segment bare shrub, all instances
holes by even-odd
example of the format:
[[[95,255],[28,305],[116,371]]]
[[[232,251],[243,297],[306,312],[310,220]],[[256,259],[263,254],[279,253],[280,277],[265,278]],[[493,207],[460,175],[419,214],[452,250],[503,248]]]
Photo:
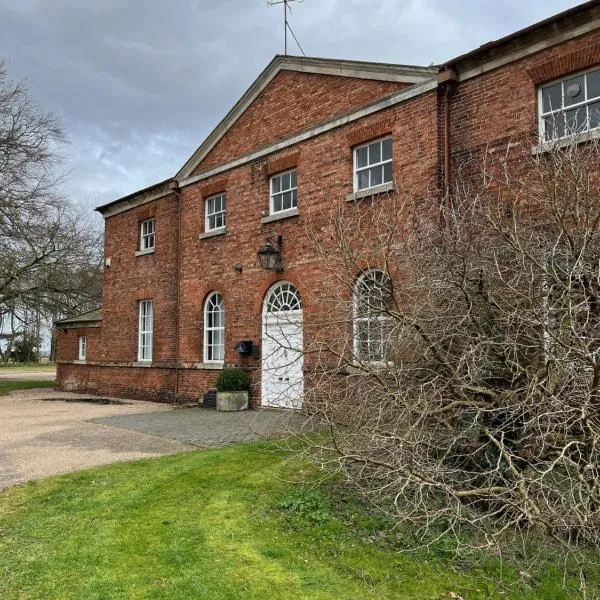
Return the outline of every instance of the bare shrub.
[[[382,510],[420,525],[424,544],[436,535],[468,531],[471,544],[500,547],[509,533],[544,532],[569,552],[600,544],[600,199],[599,181],[600,150],[595,143],[556,149],[534,158],[521,146],[468,165],[469,176],[458,182],[450,202],[440,205],[439,196],[415,197],[402,193],[341,205],[330,219],[332,238],[322,237],[324,214],[313,220],[307,232],[326,273],[318,317],[312,327],[305,360],[311,371],[303,406],[330,424],[330,434],[311,447],[312,454],[340,472]]]

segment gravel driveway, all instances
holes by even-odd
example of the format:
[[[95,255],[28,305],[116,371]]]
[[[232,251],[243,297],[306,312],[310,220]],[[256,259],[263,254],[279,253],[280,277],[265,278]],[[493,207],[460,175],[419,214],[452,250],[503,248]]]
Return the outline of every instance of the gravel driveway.
[[[311,420],[291,411],[262,410],[227,413],[196,407],[186,408],[129,400],[116,403],[98,404],[99,398],[47,389],[15,391],[7,396],[0,397],[0,490],[11,485],[60,473],[79,470],[110,463],[153,457],[191,450],[201,447],[216,447],[266,438],[282,437],[294,432],[312,431],[316,426]]]
[[[193,446],[175,440],[90,422],[94,418],[138,415],[149,411],[168,413],[176,410],[167,405],[130,401],[125,404],[99,404],[75,401],[86,396],[45,389],[14,392],[7,396],[0,397],[0,490],[14,484],[55,474],[78,470],[110,463],[158,456],[191,450]]]
[[[0,380],[4,379],[15,380],[54,380],[56,377],[56,369],[34,370],[36,369],[29,370],[22,368],[12,368],[2,367],[0,370]]]

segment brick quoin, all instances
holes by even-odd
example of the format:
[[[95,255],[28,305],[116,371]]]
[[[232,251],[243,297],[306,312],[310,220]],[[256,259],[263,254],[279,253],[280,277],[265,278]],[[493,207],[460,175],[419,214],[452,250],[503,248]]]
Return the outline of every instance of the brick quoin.
[[[198,401],[213,386],[220,370],[208,366],[203,355],[204,301],[213,290],[222,294],[225,306],[225,365],[238,365],[248,370],[253,379],[252,403],[260,406],[260,351],[263,301],[270,287],[279,280],[293,282],[303,297],[305,346],[317,324],[316,308],[321,298],[348,295],[324,270],[311,249],[307,228],[320,240],[331,239],[330,217],[353,190],[353,147],[385,135],[393,136],[393,176],[397,189],[414,196],[443,199],[446,101],[450,102],[450,146],[453,175],[464,163],[511,145],[535,144],[538,138],[538,85],[600,64],[600,2],[586,4],[443,65],[438,81],[437,69],[415,84],[282,69],[196,165],[192,163],[186,175],[105,206],[105,254],[111,265],[104,270],[102,321],[91,327],[58,328],[58,388],[157,401]],[[298,214],[272,223],[260,220],[269,210],[269,175],[292,168],[297,168]],[[153,360],[150,367],[137,367],[138,303],[145,298],[154,300]],[[226,234],[202,238],[205,231],[205,198],[225,192],[227,205]],[[268,238],[283,237],[284,273],[263,272],[258,264],[256,252]],[[156,218],[156,248],[153,254],[138,255],[140,222],[149,218]],[[245,156],[337,119],[341,121],[323,132],[244,161]],[[256,356],[242,357],[233,350],[238,340],[252,340],[259,350]],[[87,364],[77,364],[77,336],[88,336]],[[360,203],[360,210],[368,211],[394,198],[375,196]],[[395,104],[388,99],[413,90],[411,97]],[[305,385],[310,385],[310,361],[307,357]]]

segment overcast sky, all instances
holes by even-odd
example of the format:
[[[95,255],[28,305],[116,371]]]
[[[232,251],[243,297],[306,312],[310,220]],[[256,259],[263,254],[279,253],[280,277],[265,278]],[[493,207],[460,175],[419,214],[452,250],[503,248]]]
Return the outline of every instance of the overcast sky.
[[[174,175],[277,52],[283,53],[282,6],[268,7],[266,0],[6,0],[0,1],[0,55],[7,59],[9,76],[17,80],[26,79],[37,103],[60,117],[69,140],[67,167],[70,172],[64,192],[90,208]],[[568,0],[307,0],[293,5],[290,22],[307,55],[313,56],[424,65],[439,63],[580,3]],[[290,54],[300,54],[291,41]]]

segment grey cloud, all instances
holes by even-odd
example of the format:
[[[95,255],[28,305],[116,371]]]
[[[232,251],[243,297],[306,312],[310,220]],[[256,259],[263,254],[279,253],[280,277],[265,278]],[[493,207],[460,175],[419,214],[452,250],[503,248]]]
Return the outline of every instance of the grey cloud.
[[[282,53],[282,7],[267,8],[265,0],[172,0],[166,3],[152,0],[4,0],[0,6],[0,37],[13,79],[27,78],[37,101],[60,116],[70,140],[66,193],[86,204],[107,201],[173,175],[277,52]],[[504,0],[309,0],[293,6],[292,25],[307,55],[415,64],[440,62],[579,3],[565,0]],[[290,53],[300,53],[290,38]]]

